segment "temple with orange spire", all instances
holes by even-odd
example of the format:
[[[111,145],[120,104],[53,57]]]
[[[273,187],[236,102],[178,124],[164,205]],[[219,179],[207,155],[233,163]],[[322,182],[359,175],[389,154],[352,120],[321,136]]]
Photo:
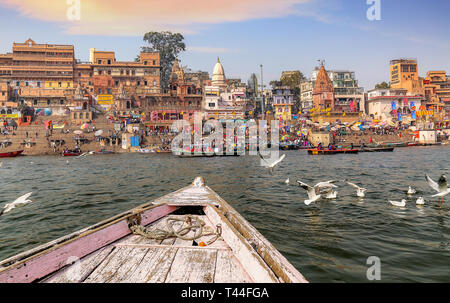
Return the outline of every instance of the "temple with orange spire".
[[[333,84],[327,73],[323,64],[322,65],[317,76],[313,90],[313,104],[316,109],[324,109],[329,108],[334,109],[334,89]]]

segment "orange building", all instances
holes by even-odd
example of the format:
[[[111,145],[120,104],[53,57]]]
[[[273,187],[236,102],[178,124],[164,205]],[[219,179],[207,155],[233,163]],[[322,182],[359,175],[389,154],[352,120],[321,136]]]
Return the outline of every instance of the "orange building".
[[[418,72],[418,65],[416,59],[398,59],[390,61],[390,81],[392,89],[405,89],[412,95],[424,95],[423,78],[420,78]]]
[[[324,66],[322,65],[319,71],[313,90],[313,103],[315,108],[318,109],[334,108],[334,89],[333,84],[326,71]]]
[[[441,115],[441,120],[448,121],[450,118],[450,77],[446,75],[446,71],[429,71],[424,81],[425,94],[427,101],[426,105],[428,110],[433,110]]]

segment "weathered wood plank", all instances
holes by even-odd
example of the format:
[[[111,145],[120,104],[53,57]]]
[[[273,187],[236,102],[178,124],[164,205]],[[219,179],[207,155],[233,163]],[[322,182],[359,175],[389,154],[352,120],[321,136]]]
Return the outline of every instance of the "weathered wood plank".
[[[246,271],[244,269],[237,259],[236,259],[231,251],[218,250],[217,254],[217,258],[215,274],[214,281],[216,283],[252,283],[253,281]]]
[[[178,248],[167,246],[169,247],[150,247],[145,257],[138,267],[133,273],[122,280],[121,282],[126,283],[164,283],[166,279],[168,273],[171,268],[174,259],[177,253]]]
[[[148,250],[148,248],[122,247],[118,247],[115,251],[106,258],[94,272],[86,278],[85,283],[108,283],[106,282],[115,283],[120,282],[135,271],[142,261]]]
[[[80,283],[84,281],[95,269],[111,252],[115,247],[111,245],[107,247],[91,254],[85,257],[77,263],[77,262],[61,270],[56,274],[42,282],[44,283]]]
[[[75,238],[59,244],[44,251],[17,262],[4,269],[0,269],[0,283],[24,283],[31,282],[49,275],[64,267],[69,259],[76,258],[80,259],[89,254],[131,233],[126,218],[122,218],[107,224],[106,226],[101,226],[96,229],[87,231],[86,233],[80,235]],[[162,205],[147,210],[143,210],[142,219],[142,224],[146,225],[172,212],[178,208]]]
[[[200,250],[179,248],[166,279],[165,283],[213,283],[214,281],[215,270],[217,254],[217,250]]]
[[[257,283],[278,283],[279,281],[275,274],[271,270],[264,261],[251,246],[218,210],[217,208],[210,206],[206,206],[204,210],[206,214],[215,225],[220,224],[222,225],[222,236],[232,250],[234,254],[241,264],[245,264],[246,270],[252,279]]]

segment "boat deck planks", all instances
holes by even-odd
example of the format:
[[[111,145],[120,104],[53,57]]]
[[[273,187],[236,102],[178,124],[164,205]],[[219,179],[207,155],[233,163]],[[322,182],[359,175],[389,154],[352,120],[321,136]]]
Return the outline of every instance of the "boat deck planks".
[[[95,225],[0,262],[0,282],[21,282],[65,283],[67,282],[86,283],[216,283],[307,282],[305,278],[253,227],[228,204],[213,191],[202,183],[198,184],[198,177],[192,185]],[[136,223],[144,225],[149,230],[161,229],[166,230],[166,219],[171,218],[185,218],[186,212],[196,219],[202,220],[205,224],[203,232],[205,235],[195,241],[172,237],[161,241],[132,234],[128,227]],[[68,264],[62,257],[72,256],[81,258],[77,262]],[[220,231],[220,236],[209,246],[198,246],[202,242],[206,243],[217,236],[215,232]],[[186,225],[186,221],[174,221],[174,230]],[[202,210],[202,214],[191,214],[192,208]],[[187,236],[195,235],[195,230],[191,230]],[[58,260],[51,263],[55,256]]]

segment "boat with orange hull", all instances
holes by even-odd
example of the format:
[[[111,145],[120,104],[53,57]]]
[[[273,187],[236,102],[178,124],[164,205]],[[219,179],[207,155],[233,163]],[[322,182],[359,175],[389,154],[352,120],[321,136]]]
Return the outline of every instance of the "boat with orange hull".
[[[20,151],[9,152],[5,153],[0,153],[0,158],[7,158],[16,157],[22,154],[24,150],[20,150]]]
[[[344,154],[357,154],[359,153],[359,149],[342,149],[330,150],[326,149],[322,150],[314,149],[308,149],[308,154],[311,155],[325,155]]]

